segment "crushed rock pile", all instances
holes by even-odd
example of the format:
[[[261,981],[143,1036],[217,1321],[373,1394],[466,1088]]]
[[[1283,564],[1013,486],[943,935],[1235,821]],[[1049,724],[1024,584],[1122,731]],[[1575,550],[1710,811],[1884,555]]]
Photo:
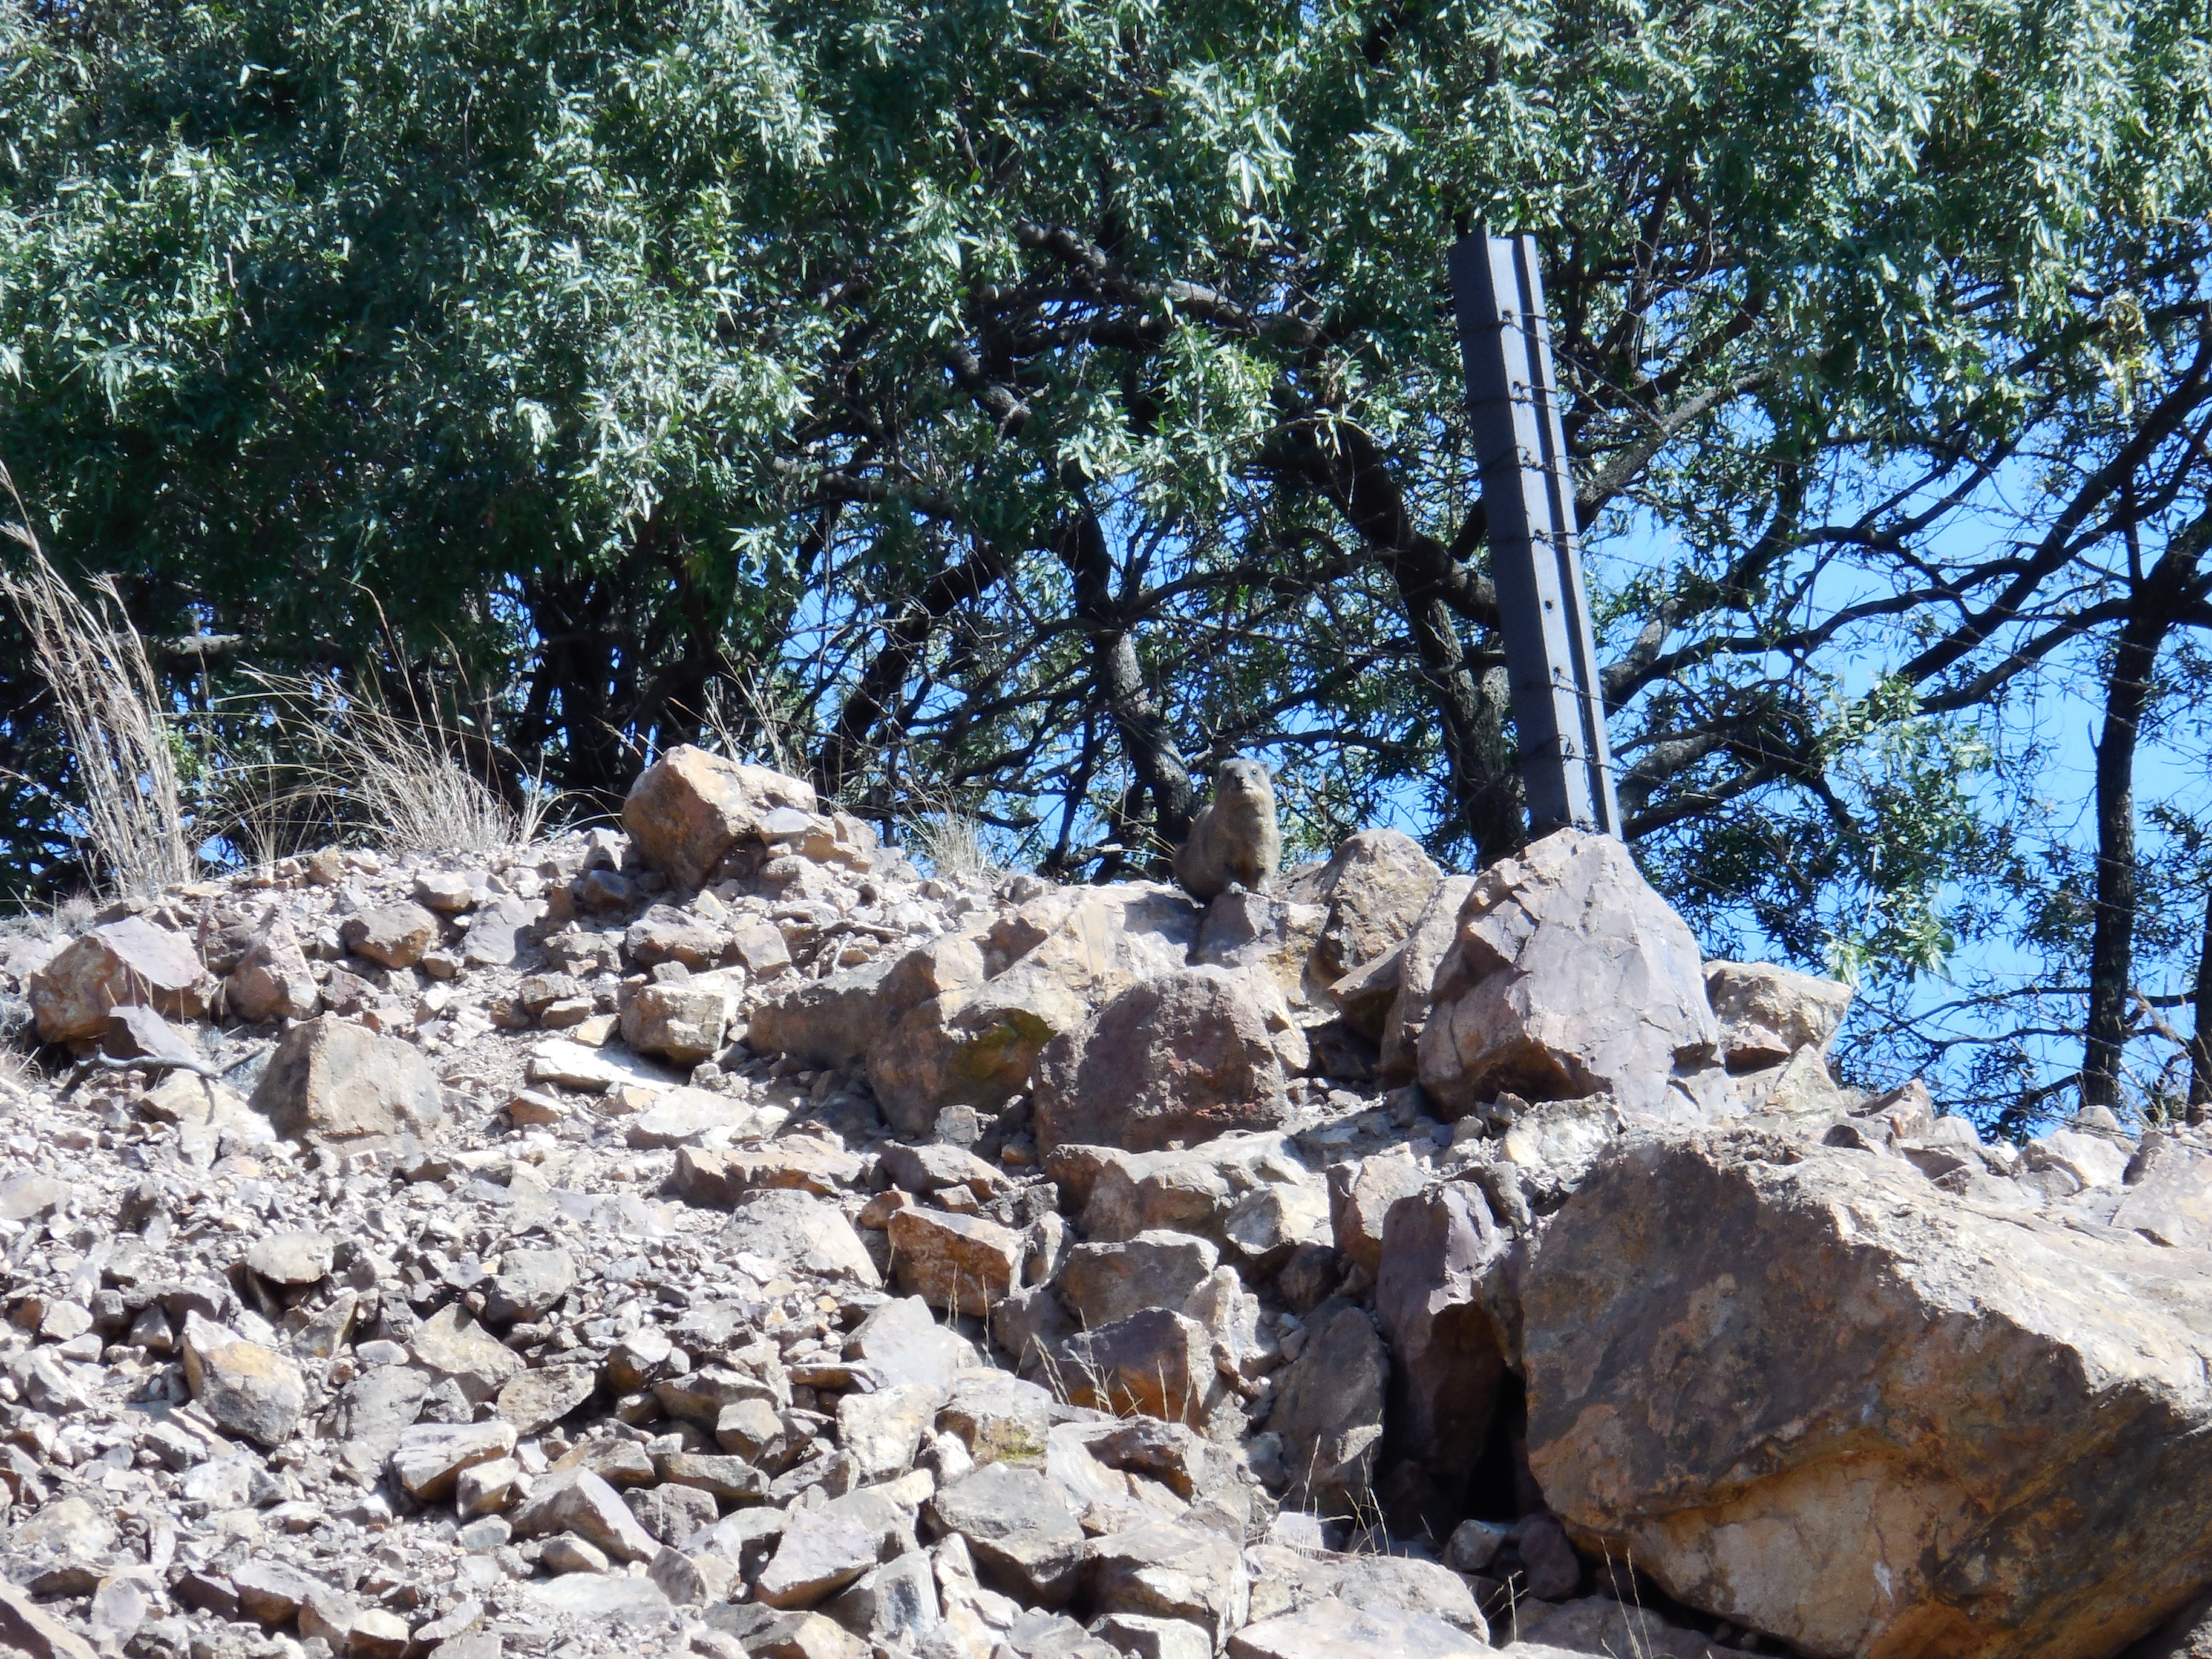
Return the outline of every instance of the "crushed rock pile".
[[[44,1656],[769,1655],[787,1659],[1547,1655],[2082,1656],[2188,1652],[2212,1571],[2212,1142],[2092,1115],[2024,1148],[1985,1144],[1915,1085],[1871,1098],[1838,1085],[1825,1060],[1849,990],[1779,968],[1709,962],[1615,842],[1565,832],[1473,878],[1442,872],[1404,836],[1368,830],[1267,893],[926,878],[802,782],[683,748],[645,772],[612,830],[485,855],[392,858],[337,849],[109,907],[73,937],[11,940],[0,974],[52,1065],[1,1085],[0,1645]]]

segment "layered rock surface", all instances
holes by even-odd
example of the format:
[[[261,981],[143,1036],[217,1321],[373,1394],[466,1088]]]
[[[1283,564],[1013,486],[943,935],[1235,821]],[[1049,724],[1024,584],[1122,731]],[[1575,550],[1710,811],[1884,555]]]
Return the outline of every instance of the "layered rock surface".
[[[2112,1651],[2116,1626],[2148,1627],[2192,1595],[2212,1551],[2212,1258],[1937,1192],[1905,1161],[1745,1132],[1627,1148],[1601,1164],[1551,1223],[1523,1284],[1530,1465],[1553,1506],[1588,1543],[1629,1552],[1674,1594],[1822,1655],[2091,1656]]]

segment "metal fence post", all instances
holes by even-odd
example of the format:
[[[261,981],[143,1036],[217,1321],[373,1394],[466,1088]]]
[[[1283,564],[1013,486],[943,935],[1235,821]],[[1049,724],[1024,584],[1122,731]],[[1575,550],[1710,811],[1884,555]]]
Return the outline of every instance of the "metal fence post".
[[[1601,690],[1579,556],[1574,488],[1562,432],[1535,238],[1496,236],[1480,229],[1451,248],[1449,264],[1498,601],[1523,785],[1534,836],[1565,826],[1620,835]]]

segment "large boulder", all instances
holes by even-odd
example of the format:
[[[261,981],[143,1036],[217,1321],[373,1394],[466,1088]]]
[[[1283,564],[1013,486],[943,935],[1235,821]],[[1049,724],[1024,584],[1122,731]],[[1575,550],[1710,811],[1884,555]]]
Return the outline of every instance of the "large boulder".
[[[1182,967],[1197,939],[1204,913],[1181,892],[1157,884],[1133,883],[1100,888],[1055,888],[995,921],[981,937],[990,971],[994,976],[1018,963],[1049,974],[1095,1009],[1132,985]]]
[[[1481,873],[1460,914],[1455,944],[1437,975],[1431,1014],[1419,1045],[1419,1080],[1447,1118],[1458,1118],[1506,1091],[1539,1102],[1608,1093],[1630,1114],[1694,1119],[1700,1109],[1674,1079],[1716,1061],[1720,1034],[1707,1001],[1698,946],[1686,925],[1644,881],[1626,847],[1613,836],[1563,829]]]
[[[1029,1086],[1037,1056],[1052,1040],[1084,1022],[1089,1007],[1051,972],[1025,964],[995,979],[933,995],[909,1009],[876,1042],[869,1055],[869,1080],[885,1119],[898,1133],[915,1139],[928,1133],[943,1108],[962,1104],[994,1113]]]
[[[1903,1161],[1743,1130],[1635,1140],[1602,1159],[1550,1223],[1523,1279],[1529,1463],[1553,1508],[1589,1551],[1628,1555],[1679,1600],[1825,1659],[1888,1659],[1939,1653],[1953,1659],[2100,1659],[2157,1625],[2212,1582],[2212,1258],[1943,1194]]]
[[[1197,1143],[1229,1131],[1272,1128],[1288,1115],[1283,1073],[1264,1010],[1238,973],[1200,966],[1133,985],[1105,1006],[1094,1019],[1054,1039],[1038,1059],[1035,1099],[1037,1141],[1047,1152],[1063,1144],[1089,1143],[1144,1152],[1164,1150],[1170,1142]]]
[[[1364,830],[1347,838],[1324,864],[1298,872],[1287,885],[1288,898],[1327,907],[1327,916],[1313,949],[1313,970],[1323,982],[1333,981],[1388,953],[1411,933],[1443,878],[1440,871],[1412,838],[1394,829]]]
[[[1220,895],[1209,904],[1189,957],[1190,964],[1241,969],[1267,977],[1295,1007],[1313,1004],[1312,958],[1329,913],[1325,905],[1293,901],[1284,896],[1241,889]]]
[[[848,1069],[860,1064],[896,1013],[883,1005],[883,988],[895,964],[892,959],[881,959],[823,977],[789,982],[751,1008],[744,1036],[747,1046],[758,1054],[787,1055],[804,1066]]]
[[[687,744],[669,749],[635,781],[625,800],[622,819],[635,850],[649,866],[667,874],[677,887],[700,887],[724,855],[741,841],[761,837],[766,817],[781,807],[811,815],[818,804],[811,784],[760,767],[737,763]]]
[[[249,1103],[283,1137],[312,1142],[361,1144],[391,1141],[404,1133],[425,1132],[443,1120],[440,1089],[421,1049],[330,1013],[293,1027],[278,1044]]]
[[[136,915],[94,927],[67,945],[28,978],[27,992],[41,1042],[59,1042],[100,1036],[106,1030],[111,1009],[125,1005],[148,1006],[170,1018],[197,1019],[206,1015],[213,985],[191,942]]]

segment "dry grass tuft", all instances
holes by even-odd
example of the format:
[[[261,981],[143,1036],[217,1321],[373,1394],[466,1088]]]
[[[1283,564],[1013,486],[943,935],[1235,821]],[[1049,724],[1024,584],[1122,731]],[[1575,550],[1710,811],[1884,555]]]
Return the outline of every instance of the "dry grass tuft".
[[[72,751],[82,799],[71,807],[99,879],[120,892],[147,892],[191,878],[196,860],[187,842],[168,718],[143,641],[128,619],[110,580],[94,582],[95,605],[81,598],[47,560],[5,466],[0,466],[0,483],[15,505],[17,520],[0,527],[27,555],[0,577],[0,588],[27,634],[39,669],[55,698]]]
[[[256,674],[257,692],[236,701],[271,736],[270,759],[228,765],[222,782],[228,840],[251,860],[261,863],[336,841],[366,839],[391,851],[491,850],[535,840],[553,803],[542,790],[528,789],[520,811],[465,764],[466,748],[457,731],[433,714],[403,714],[391,708],[374,688],[342,687],[331,679]]]

